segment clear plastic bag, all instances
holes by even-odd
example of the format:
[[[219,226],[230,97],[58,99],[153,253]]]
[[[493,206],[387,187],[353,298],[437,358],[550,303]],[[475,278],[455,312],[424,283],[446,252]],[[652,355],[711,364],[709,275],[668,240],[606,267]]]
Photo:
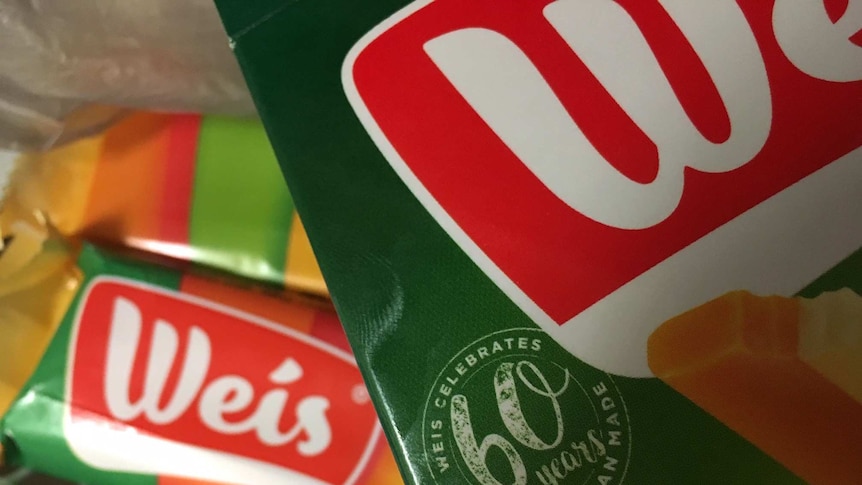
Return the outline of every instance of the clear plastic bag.
[[[19,149],[43,149],[59,142],[92,133],[123,114],[123,108],[145,108],[150,110],[252,115],[254,107],[214,6],[212,0],[125,0],[121,2],[100,0],[53,1],[27,0],[0,0],[0,147]]]

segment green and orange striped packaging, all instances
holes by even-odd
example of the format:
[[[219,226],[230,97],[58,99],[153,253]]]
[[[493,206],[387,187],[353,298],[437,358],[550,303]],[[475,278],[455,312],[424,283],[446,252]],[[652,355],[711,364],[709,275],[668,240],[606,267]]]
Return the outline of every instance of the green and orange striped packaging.
[[[25,155],[14,178],[15,195],[24,202],[20,205],[46,215],[63,235],[114,245],[122,245],[222,270],[244,277],[312,294],[326,295],[326,289],[303,228],[297,216],[263,128],[259,121],[195,115],[141,113],[133,114],[104,133],[41,155]]]

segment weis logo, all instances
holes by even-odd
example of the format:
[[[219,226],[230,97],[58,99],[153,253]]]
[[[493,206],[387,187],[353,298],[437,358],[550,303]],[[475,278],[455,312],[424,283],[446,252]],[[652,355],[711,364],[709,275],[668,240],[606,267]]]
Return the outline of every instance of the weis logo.
[[[64,430],[71,448],[82,461],[100,469],[196,478],[235,483],[352,483],[357,478],[376,441],[379,427],[358,371],[349,354],[287,328],[197,298],[120,279],[99,278],[90,285],[80,305],[70,349],[68,392],[71,403]]]
[[[522,2],[436,0],[415,2],[371,31],[352,50],[343,64],[343,84],[352,106],[387,160],[437,221],[488,276],[537,323],[576,356],[608,372],[647,377],[645,338],[663,320],[736,287],[767,293],[793,293],[862,245],[862,222],[850,207],[857,207],[862,170],[862,36],[862,0],[797,1],[565,0]]]

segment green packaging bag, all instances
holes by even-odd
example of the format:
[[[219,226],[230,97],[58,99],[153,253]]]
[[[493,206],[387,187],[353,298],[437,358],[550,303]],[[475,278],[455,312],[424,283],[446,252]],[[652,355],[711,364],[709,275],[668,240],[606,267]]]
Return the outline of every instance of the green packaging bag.
[[[226,29],[251,89],[403,475],[409,483],[550,484],[857,483],[862,475],[862,322],[858,292],[862,291],[862,46],[859,2],[618,0],[464,1],[217,0]]]

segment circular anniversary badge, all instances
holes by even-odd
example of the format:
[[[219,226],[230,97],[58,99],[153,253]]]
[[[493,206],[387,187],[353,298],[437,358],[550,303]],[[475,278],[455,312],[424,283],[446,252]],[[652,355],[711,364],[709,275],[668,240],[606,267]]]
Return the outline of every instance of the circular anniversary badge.
[[[625,475],[630,451],[630,429],[625,404],[611,376],[579,361],[566,352],[541,330],[524,328],[499,331],[473,342],[458,353],[438,376],[426,402],[423,419],[423,445],[428,466],[437,483],[469,483],[483,485],[515,484],[522,485],[600,484],[604,485],[621,483]]]

